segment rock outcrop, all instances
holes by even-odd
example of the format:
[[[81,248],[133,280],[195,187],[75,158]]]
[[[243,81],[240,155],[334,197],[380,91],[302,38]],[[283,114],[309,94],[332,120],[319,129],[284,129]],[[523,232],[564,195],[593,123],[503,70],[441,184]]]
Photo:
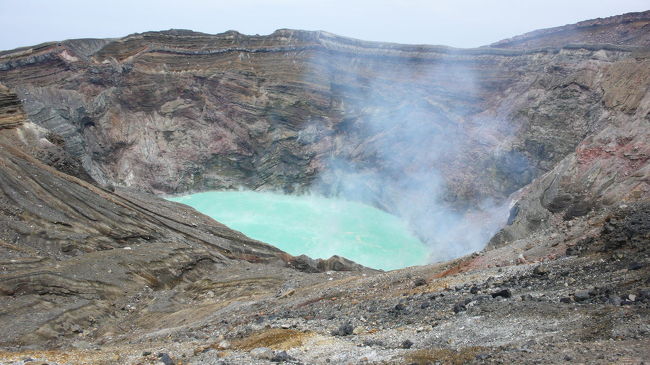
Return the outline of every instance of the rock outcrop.
[[[559,216],[568,221],[605,207],[614,207],[650,199],[650,186],[648,182],[650,175],[650,146],[647,142],[650,138],[650,97],[647,79],[650,74],[650,61],[637,59],[609,67],[603,80],[606,85],[618,85],[605,88],[602,103],[606,110],[605,124],[598,130],[590,134],[578,144],[575,151],[565,156],[555,167],[518,193],[519,200],[507,227],[492,239],[492,244],[499,244],[528,236],[533,230],[554,227],[553,216]]]
[[[21,125],[25,118],[20,102],[15,94],[11,93],[4,85],[0,84],[0,128],[6,129],[9,128],[13,128]]]

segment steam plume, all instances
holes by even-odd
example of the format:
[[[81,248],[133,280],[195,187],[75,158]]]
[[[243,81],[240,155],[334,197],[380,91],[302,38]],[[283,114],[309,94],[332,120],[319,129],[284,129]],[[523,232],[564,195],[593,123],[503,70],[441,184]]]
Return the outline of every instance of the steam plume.
[[[352,64],[332,66],[345,61],[330,55],[327,60],[315,60],[319,72],[330,70],[332,92],[340,99],[343,121],[337,125],[332,142],[332,150],[325,167],[313,188],[314,192],[365,202],[382,208],[403,218],[422,241],[431,247],[432,261],[444,260],[482,249],[488,240],[506,222],[508,209],[506,201],[497,202],[487,195],[474,198],[452,196],[451,192],[460,190],[451,177],[464,176],[453,169],[469,168],[468,175],[481,166],[466,166],[477,143],[482,145],[483,156],[486,150],[495,160],[512,151],[503,151],[498,137],[513,133],[512,128],[497,118],[482,116],[476,108],[480,87],[472,64],[447,60],[427,63],[417,62],[400,63],[371,60],[366,64]],[[515,164],[526,165],[528,160],[516,154],[507,158]],[[472,193],[471,180],[467,192]]]

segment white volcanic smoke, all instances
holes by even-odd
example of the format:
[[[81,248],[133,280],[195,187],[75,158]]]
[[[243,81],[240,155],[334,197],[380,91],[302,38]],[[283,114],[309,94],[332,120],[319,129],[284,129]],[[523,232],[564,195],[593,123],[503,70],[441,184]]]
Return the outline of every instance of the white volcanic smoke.
[[[398,64],[368,59],[368,65],[353,64],[348,59],[349,74],[330,74],[333,93],[340,93],[344,118],[337,128],[331,155],[312,190],[320,193],[364,202],[378,206],[403,218],[424,243],[431,247],[431,260],[436,261],[449,259],[482,249],[491,236],[505,223],[508,215],[507,201],[497,205],[488,198],[481,198],[472,206],[450,203],[449,191],[455,190],[452,182],[447,175],[452,168],[461,168],[466,161],[471,161],[467,152],[477,143],[484,144],[483,150],[497,159],[501,153],[498,137],[512,133],[508,125],[493,118],[477,117],[479,110],[471,109],[477,92],[477,85],[471,65],[447,61]],[[521,155],[510,155],[507,160],[516,165],[527,166],[527,159]],[[326,62],[333,63],[345,61],[330,55]]]

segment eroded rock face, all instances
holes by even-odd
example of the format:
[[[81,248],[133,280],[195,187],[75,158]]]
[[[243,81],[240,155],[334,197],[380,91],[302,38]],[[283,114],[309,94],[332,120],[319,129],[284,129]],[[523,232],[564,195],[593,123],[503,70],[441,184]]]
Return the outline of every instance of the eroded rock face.
[[[569,221],[606,207],[614,207],[640,201],[648,201],[650,192],[648,181],[650,174],[650,146],[647,141],[650,140],[650,95],[646,84],[639,84],[639,79],[644,80],[649,76],[650,62],[644,60],[640,62],[625,62],[609,67],[603,80],[605,85],[619,85],[615,88],[607,88],[603,102],[606,107],[607,123],[600,129],[589,135],[569,154],[550,171],[536,180],[517,194],[520,199],[517,204],[516,212],[506,227],[492,239],[492,244],[497,245],[514,240],[524,238],[537,229],[552,227],[555,223],[552,217],[557,216]],[[639,75],[634,77],[628,77],[632,74]]]
[[[10,90],[0,83],[0,128],[11,128],[19,126],[23,123],[25,116],[19,100],[15,94],[10,92]]]

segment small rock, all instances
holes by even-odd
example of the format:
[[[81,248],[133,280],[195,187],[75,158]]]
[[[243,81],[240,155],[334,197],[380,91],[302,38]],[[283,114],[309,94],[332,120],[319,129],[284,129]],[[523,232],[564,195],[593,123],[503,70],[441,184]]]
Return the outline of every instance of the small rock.
[[[510,298],[512,295],[511,291],[508,289],[502,289],[491,294],[492,297],[494,298],[501,297],[506,298]]]
[[[590,294],[589,290],[581,290],[574,293],[574,297],[576,301],[584,301],[590,298]]]
[[[534,299],[534,297],[530,294],[524,294],[526,295],[521,295],[521,301],[533,301]]]
[[[370,339],[372,340],[364,340],[363,345],[367,347],[377,346],[384,347],[385,347],[385,343],[382,341],[378,340],[374,340]]]
[[[406,307],[402,304],[401,303],[397,304],[394,308],[394,310],[398,311],[402,311],[406,309]]]
[[[622,302],[620,297],[613,295],[615,296],[611,296],[607,299],[607,303],[612,305],[619,306],[621,305],[621,301]]]
[[[560,298],[560,302],[563,303],[567,303],[567,304],[572,302],[572,299],[569,297],[562,297],[564,298]]]
[[[289,289],[281,290],[276,294],[276,297],[281,298],[289,297],[295,293],[295,289],[291,288],[287,288]],[[329,278],[329,280],[332,280],[332,278]]]
[[[629,300],[633,302],[636,300],[636,295],[632,294],[629,294],[628,297]]]
[[[472,300],[478,302],[482,302],[490,300],[491,300],[494,298],[490,295],[478,295],[474,297],[473,296]]]
[[[420,307],[421,309],[425,309],[429,307],[430,305],[430,303],[429,303],[425,301],[426,302],[421,303]]]
[[[219,342],[217,346],[218,346],[218,348],[223,350],[228,349],[232,346],[231,345],[227,340],[223,340]]]
[[[276,352],[274,356],[271,359],[272,362],[286,362],[290,361],[295,360],[294,358],[289,355],[288,354],[286,351],[278,351],[280,352]]]
[[[157,355],[160,361],[161,362],[165,365],[174,365],[175,363],[167,353],[158,353]]]
[[[250,351],[250,356],[258,359],[269,360],[273,359],[275,355],[273,350],[267,347],[260,347],[258,348],[254,348],[254,349]]]
[[[144,351],[142,354],[142,356],[148,356],[152,354],[150,351]]]
[[[477,294],[479,292],[479,288],[476,286],[472,286],[470,290],[470,293],[473,294]]]
[[[458,302],[460,303],[456,303],[453,308],[454,313],[458,313],[464,311],[468,310],[467,309],[464,302]]]
[[[354,329],[352,325],[348,322],[348,323],[343,324],[336,330],[332,331],[331,335],[336,336],[347,336],[353,334]]]
[[[408,339],[401,343],[401,348],[405,349],[409,349],[413,346],[413,342]]]
[[[533,271],[534,274],[540,276],[548,274],[548,268],[544,265],[539,265],[535,267]]]
[[[572,247],[567,247],[566,251],[565,252],[567,256],[577,256],[580,252],[579,248],[574,246],[570,246]]]
[[[426,285],[427,283],[425,279],[421,278],[417,278],[414,283],[414,284],[416,287]]]
[[[353,333],[353,334],[357,335],[366,332],[366,329],[362,326],[358,326],[354,328]]]
[[[641,263],[637,262],[632,262],[628,267],[629,270],[639,270],[643,268],[643,265]]]
[[[644,290],[640,290],[638,293],[639,300],[650,300],[650,289],[642,289]]]

